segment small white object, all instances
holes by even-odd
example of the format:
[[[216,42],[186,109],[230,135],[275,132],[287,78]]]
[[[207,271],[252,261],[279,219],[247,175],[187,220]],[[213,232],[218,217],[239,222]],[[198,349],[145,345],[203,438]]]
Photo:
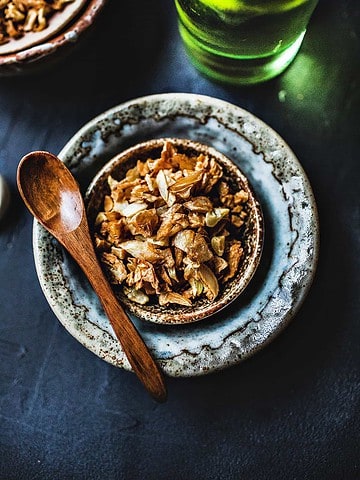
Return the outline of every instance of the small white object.
[[[10,191],[8,186],[3,177],[0,174],[0,220],[4,215],[7,209],[10,202]]]

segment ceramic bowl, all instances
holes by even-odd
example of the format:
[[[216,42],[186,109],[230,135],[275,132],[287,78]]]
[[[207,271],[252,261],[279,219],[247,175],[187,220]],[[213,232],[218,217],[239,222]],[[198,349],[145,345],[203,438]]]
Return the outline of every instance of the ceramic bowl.
[[[70,169],[78,180],[84,194],[98,171],[117,154],[137,144],[158,138],[184,138],[209,145],[232,160],[242,171],[253,187],[263,210],[265,233],[261,261],[247,288],[226,308],[198,322],[176,325],[163,325],[145,321],[130,313],[133,322],[166,375],[177,377],[197,376],[224,369],[248,358],[267,345],[294,319],[308,293],[315,274],[319,249],[319,228],[316,203],[309,180],[299,160],[284,139],[262,120],[238,106],[219,99],[203,95],[184,93],[164,93],[133,99],[109,109],[92,119],[70,138],[58,155]],[[116,338],[98,299],[81,271],[51,235],[35,221],[33,232],[33,246],[36,269],[41,287],[55,315],[70,334],[96,355],[115,366],[132,370]]]
[[[70,2],[62,12],[56,13],[52,24],[50,20],[47,28],[40,32],[30,33],[28,37],[0,46],[0,76],[6,77],[38,72],[68,55],[75,46],[93,26],[108,0],[89,0],[83,1],[75,0],[74,6]]]
[[[141,319],[156,323],[167,324],[181,324],[195,322],[214,314],[230,304],[244,291],[254,274],[260,262],[263,244],[263,219],[262,210],[254,191],[248,180],[238,167],[228,157],[206,144],[186,139],[176,138],[159,138],[140,143],[118,154],[101,169],[91,183],[86,194],[87,211],[90,229],[94,233],[94,225],[96,217],[103,207],[104,197],[110,193],[109,185],[107,180],[109,175],[118,180],[124,179],[127,169],[135,167],[137,160],[158,159],[166,141],[170,141],[178,152],[191,156],[202,154],[214,159],[223,168],[223,178],[229,178],[236,191],[244,190],[248,195],[248,200],[246,204],[247,217],[245,223],[241,228],[241,240],[245,251],[237,273],[232,279],[225,283],[221,282],[218,296],[213,300],[209,300],[203,295],[190,306],[171,304],[160,306],[157,302],[144,305],[132,301],[118,288],[114,290],[120,301],[128,310]]]

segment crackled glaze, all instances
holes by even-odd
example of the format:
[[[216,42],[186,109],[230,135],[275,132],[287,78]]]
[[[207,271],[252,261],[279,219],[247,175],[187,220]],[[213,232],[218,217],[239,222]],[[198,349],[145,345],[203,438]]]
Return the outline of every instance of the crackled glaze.
[[[227,307],[211,317],[190,325],[156,325],[131,317],[150,349],[159,361],[165,373],[171,376],[195,376],[222,369],[237,363],[253,354],[274,338],[296,314],[306,296],[314,276],[318,256],[319,238],[317,210],[310,184],[299,162],[285,141],[266,124],[245,110],[223,101],[202,95],[174,93],[154,95],[136,99],[115,107],[90,121],[66,144],[59,155],[78,179],[84,192],[95,174],[114,155],[136,143],[154,138],[169,137],[189,138],[212,146],[233,160],[249,179],[262,205],[265,221],[265,238],[262,259],[249,287],[241,296]],[[129,365],[114,336],[97,298],[75,264],[43,228],[35,222],[33,232],[34,253],[37,272],[45,295],[56,316],[68,331],[81,343],[101,358],[114,365],[130,370]]]

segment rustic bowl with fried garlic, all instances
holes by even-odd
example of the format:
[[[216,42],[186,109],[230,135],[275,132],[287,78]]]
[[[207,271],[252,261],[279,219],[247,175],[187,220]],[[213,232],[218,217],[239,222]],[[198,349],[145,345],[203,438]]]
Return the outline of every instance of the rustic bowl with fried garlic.
[[[52,1],[40,0],[35,1],[29,0],[0,0],[0,76],[9,77],[42,72],[67,57],[95,25],[99,16],[108,0],[56,0]]]
[[[163,93],[133,99],[107,110],[83,126],[68,142],[58,154],[77,179],[84,195],[88,192],[88,212],[99,259],[105,253],[103,266],[112,281],[112,274],[123,282],[113,284],[137,329],[166,374],[177,377],[201,375],[234,365],[254,354],[276,337],[295,316],[306,296],[314,277],[318,255],[319,230],[316,205],[310,184],[298,159],[286,143],[270,126],[240,107],[209,96],[184,93]],[[56,241],[35,220],[33,232],[33,246],[36,269],[40,284],[52,310],[66,330],[88,349],[104,360],[118,367],[132,370],[96,295],[78,267]],[[131,302],[132,306],[150,314],[168,311],[189,315],[189,320],[175,324],[147,321],[130,311],[130,298],[120,291],[125,287],[129,296],[143,292],[145,304]],[[265,226],[261,260],[256,249],[261,240],[258,207],[240,191],[247,192],[246,178],[260,205]],[[230,245],[236,251],[244,250],[235,275],[226,279],[230,272]],[[241,269],[248,280],[253,275],[246,288],[236,297]],[[225,305],[210,315],[193,322],[194,315]],[[199,154],[213,158],[217,164],[207,163]],[[121,246],[108,242],[116,235]],[[164,139],[179,139],[179,146],[176,142],[164,143]],[[125,268],[113,269],[119,259]],[[139,259],[140,253],[147,256],[146,264]],[[137,148],[145,143],[144,156]],[[175,298],[186,304],[168,303]],[[106,164],[115,177],[109,178]],[[119,212],[126,218],[119,224]],[[259,262],[256,270],[250,261]],[[211,192],[206,190],[216,180]],[[157,273],[157,281],[153,275],[153,267]],[[196,142],[196,149],[187,143]],[[235,289],[235,299],[229,300]],[[223,173],[219,179],[219,166]]]
[[[263,219],[261,207],[247,178],[229,158],[205,144],[182,138],[159,138],[140,143],[118,154],[103,167],[92,182],[86,194],[88,218],[98,258],[121,303],[137,316],[152,323],[177,324],[195,322],[214,314],[231,303],[246,287],[255,272],[261,257],[263,242]]]

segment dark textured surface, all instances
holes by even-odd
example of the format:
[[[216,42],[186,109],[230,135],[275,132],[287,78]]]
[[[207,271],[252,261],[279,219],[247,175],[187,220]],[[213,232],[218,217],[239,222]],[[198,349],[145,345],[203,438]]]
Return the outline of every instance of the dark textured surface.
[[[57,479],[201,479],[209,480],[248,479],[354,479],[360,477],[359,454],[359,331],[359,144],[359,0],[320,1],[297,59],[282,76],[258,87],[232,88],[215,85],[198,74],[189,64],[177,34],[174,7],[170,1],[142,2],[110,2],[93,37],[64,63],[37,77],[0,79],[0,172],[7,180],[13,193],[10,214],[0,226],[0,480]],[[278,131],[294,150],[310,179],[319,206],[321,241],[320,258],[315,282],[300,312],[286,330],[260,353],[236,367],[201,378],[168,380],[169,400],[163,405],[156,404],[146,393],[134,375],[106,364],[73,339],[61,326],[50,309],[39,286],[33,261],[31,239],[32,218],[20,201],[15,186],[16,167],[20,157],[32,149],[46,149],[56,153],[83,124],[102,111],[128,99],[144,95],[172,91],[203,93],[230,101],[254,113]]]

